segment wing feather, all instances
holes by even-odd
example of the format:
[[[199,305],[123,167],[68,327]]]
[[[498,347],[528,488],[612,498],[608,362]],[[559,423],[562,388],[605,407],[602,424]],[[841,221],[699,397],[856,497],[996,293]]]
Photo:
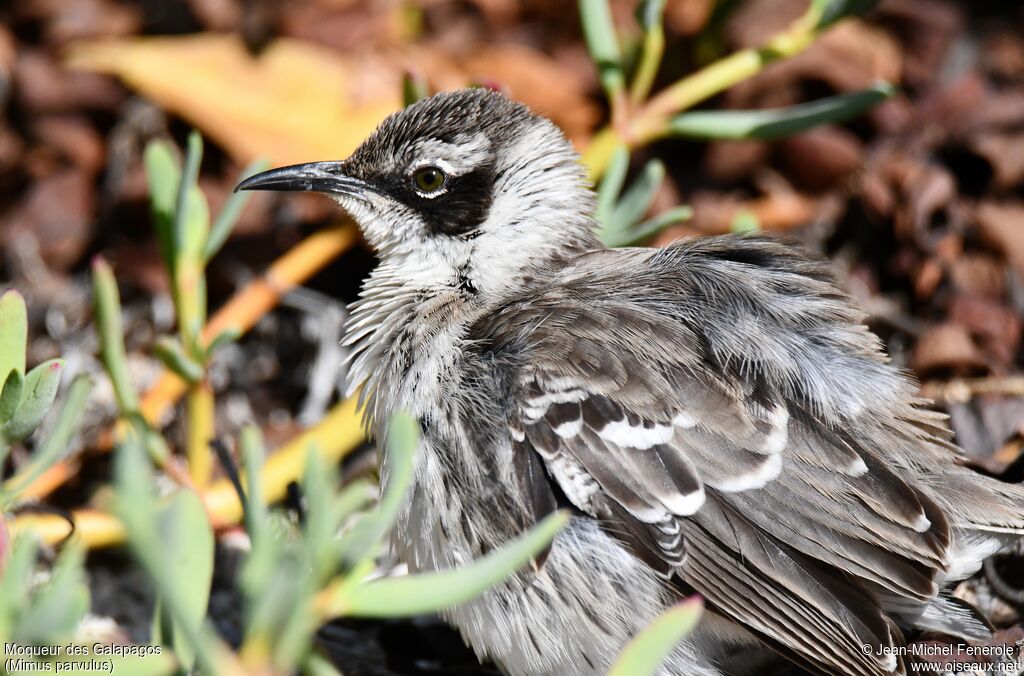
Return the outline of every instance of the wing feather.
[[[830,666],[832,671],[858,675],[891,673],[894,661],[881,655],[880,647],[892,645],[891,627],[875,603],[862,589],[834,575],[757,528],[727,504],[712,498],[700,514],[684,523],[684,532],[691,543],[690,558],[694,564],[684,567],[683,578],[707,595],[710,602],[728,607],[732,615],[754,630],[814,664]],[[864,655],[864,644],[875,646],[874,655]]]

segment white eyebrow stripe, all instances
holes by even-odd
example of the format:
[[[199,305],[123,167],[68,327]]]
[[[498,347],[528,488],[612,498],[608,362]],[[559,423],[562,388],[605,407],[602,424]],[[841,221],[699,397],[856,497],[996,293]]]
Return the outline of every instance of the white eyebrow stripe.
[[[458,175],[458,174],[450,163],[440,158],[428,159],[430,158],[420,158],[414,162],[410,167],[410,171],[414,172],[423,167],[435,166],[449,175]]]
[[[488,159],[491,146],[490,141],[483,132],[471,135],[467,134],[458,136],[454,142],[447,142],[437,139],[426,139],[416,143],[413,149],[416,159],[413,164],[412,169],[434,164],[451,175],[457,176],[473,171]]]

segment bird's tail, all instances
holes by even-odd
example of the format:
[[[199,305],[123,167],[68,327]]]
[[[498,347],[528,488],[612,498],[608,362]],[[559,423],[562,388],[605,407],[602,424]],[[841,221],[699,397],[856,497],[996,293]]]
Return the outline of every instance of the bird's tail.
[[[1006,483],[979,474],[960,465],[946,468],[937,479],[930,483],[935,498],[944,508],[952,527],[952,538],[948,559],[948,568],[939,578],[940,583],[954,582],[966,578],[978,570],[985,559],[1015,544],[1024,536],[1024,485]]]

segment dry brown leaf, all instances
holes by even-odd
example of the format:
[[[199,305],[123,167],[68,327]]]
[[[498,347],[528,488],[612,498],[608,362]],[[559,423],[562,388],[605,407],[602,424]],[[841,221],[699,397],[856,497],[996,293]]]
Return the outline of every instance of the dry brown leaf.
[[[14,130],[7,126],[4,126],[0,128],[0,174],[9,176],[16,170],[23,155],[25,145],[23,140]]]
[[[912,129],[929,148],[938,148],[949,143],[960,143],[974,130],[991,124],[986,118],[993,108],[993,101],[988,89],[988,84],[974,72],[970,71],[953,80],[931,90],[918,99]]]
[[[72,67],[115,75],[163,107],[187,119],[242,162],[267,155],[275,165],[346,157],[387,114],[398,108],[400,91],[398,70],[363,56],[358,63],[307,43],[285,39],[276,40],[258,56],[250,55],[237,35],[201,34],[192,36],[92,42],[74,47],[68,59]]]
[[[1013,309],[1001,302],[984,296],[962,296],[955,296],[950,304],[948,315],[949,320],[967,329],[986,356],[988,362],[999,371],[1011,368],[1021,340],[1021,320]]]
[[[755,170],[766,162],[771,152],[771,147],[767,142],[750,139],[709,143],[702,161],[704,173],[712,180],[719,182],[737,182],[750,176]]]
[[[102,138],[84,116],[68,115],[45,115],[32,122],[33,135],[42,146],[77,165],[90,174],[99,174],[105,161],[106,149]]]
[[[243,16],[243,10],[241,0],[187,0],[188,7],[200,22],[209,30],[224,31],[236,30],[241,23]]]
[[[993,174],[992,181],[995,187],[1000,190],[1009,190],[1014,189],[1024,183],[1024,133],[1004,133],[991,131],[979,133],[972,141],[971,146],[973,150],[986,160],[992,168]]]
[[[1017,460],[1022,450],[1020,437],[1024,432],[1024,397],[1009,395],[973,394],[965,381],[951,381],[946,387],[963,387],[969,398],[963,401],[956,399],[947,401],[946,406],[958,445],[965,451],[975,464],[998,476]]]
[[[715,3],[710,0],[678,0],[674,2],[666,3],[664,19],[666,26],[677,34],[684,36],[694,36],[701,32],[708,23],[715,8]]]
[[[799,185],[812,191],[821,191],[835,186],[862,166],[864,161],[864,146],[853,133],[839,127],[820,127],[813,130],[793,136],[778,143],[776,147],[777,157],[788,173]]]
[[[989,36],[982,42],[981,59],[984,69],[995,76],[1008,80],[1019,79],[1024,72],[1024,41],[1018,31],[1011,28],[1007,28],[994,35]]]
[[[988,244],[1001,252],[1020,274],[1024,274],[1024,203],[1015,202],[1000,202],[984,201],[976,208],[974,216],[982,237]]]
[[[92,176],[78,168],[61,171],[41,180],[35,181],[2,229],[2,235],[7,246],[11,246],[14,238],[31,237],[40,256],[52,270],[67,270],[80,260],[92,240],[95,200],[93,194]]]
[[[70,72],[63,68],[45,51],[33,49],[19,49],[14,70],[14,97],[17,105],[36,114],[47,112],[80,112],[84,109],[111,111],[116,109],[123,99],[123,90],[115,83],[97,74],[81,72]]]
[[[945,276],[944,268],[940,261],[933,257],[925,259],[914,271],[912,278],[914,293],[917,298],[924,299],[931,297]]]
[[[419,23],[411,19],[409,13],[401,10],[399,3],[357,2],[314,2],[292,3],[285,10],[277,0],[262,0],[264,4],[277,8],[273,17],[269,22],[270,26],[279,30],[281,35],[314,43],[345,54],[370,53],[401,47],[417,34]]]
[[[951,262],[950,269],[950,277],[956,290],[961,293],[999,298],[1006,292],[1007,282],[1004,266],[992,256],[985,254],[966,253]]]
[[[940,369],[948,369],[959,372],[985,368],[987,364],[981,352],[977,347],[965,327],[951,321],[931,327],[921,335],[916,346],[912,360],[912,366],[917,372],[922,373]]]
[[[902,187],[905,201],[895,219],[895,229],[902,237],[915,240],[918,244],[927,249],[934,247],[936,240],[941,238],[945,231],[954,225],[958,215],[952,207],[954,201],[957,197],[956,182],[951,172],[945,168],[921,163],[910,175]]]
[[[10,84],[17,56],[16,49],[16,42],[14,36],[7,27],[0,25],[0,103],[2,103],[6,98],[10,88]]]
[[[878,7],[877,14],[900,36],[903,43],[903,81],[918,85],[932,82],[943,77],[943,64],[948,57],[948,51],[964,23],[963,11],[950,0],[889,0]]]

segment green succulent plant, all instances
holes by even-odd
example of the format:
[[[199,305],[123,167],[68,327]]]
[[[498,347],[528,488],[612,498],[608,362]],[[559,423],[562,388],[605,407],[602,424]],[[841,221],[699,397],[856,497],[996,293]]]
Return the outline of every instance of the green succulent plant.
[[[91,379],[80,375],[71,385],[56,421],[46,438],[36,443],[26,462],[9,477],[0,474],[0,573],[0,644],[46,644],[69,637],[88,609],[89,598],[84,576],[82,548],[73,542],[64,546],[44,582],[39,582],[35,569],[39,553],[36,538],[30,533],[19,534],[11,541],[7,524],[7,514],[23,502],[23,492],[39,475],[68,453],[72,438],[78,428],[91,388]],[[0,297],[0,372],[3,382],[0,392],[0,468],[5,467],[11,447],[29,439],[40,426],[56,399],[65,364],[63,359],[51,359],[27,370],[28,323],[25,301],[17,291],[9,290]]]

